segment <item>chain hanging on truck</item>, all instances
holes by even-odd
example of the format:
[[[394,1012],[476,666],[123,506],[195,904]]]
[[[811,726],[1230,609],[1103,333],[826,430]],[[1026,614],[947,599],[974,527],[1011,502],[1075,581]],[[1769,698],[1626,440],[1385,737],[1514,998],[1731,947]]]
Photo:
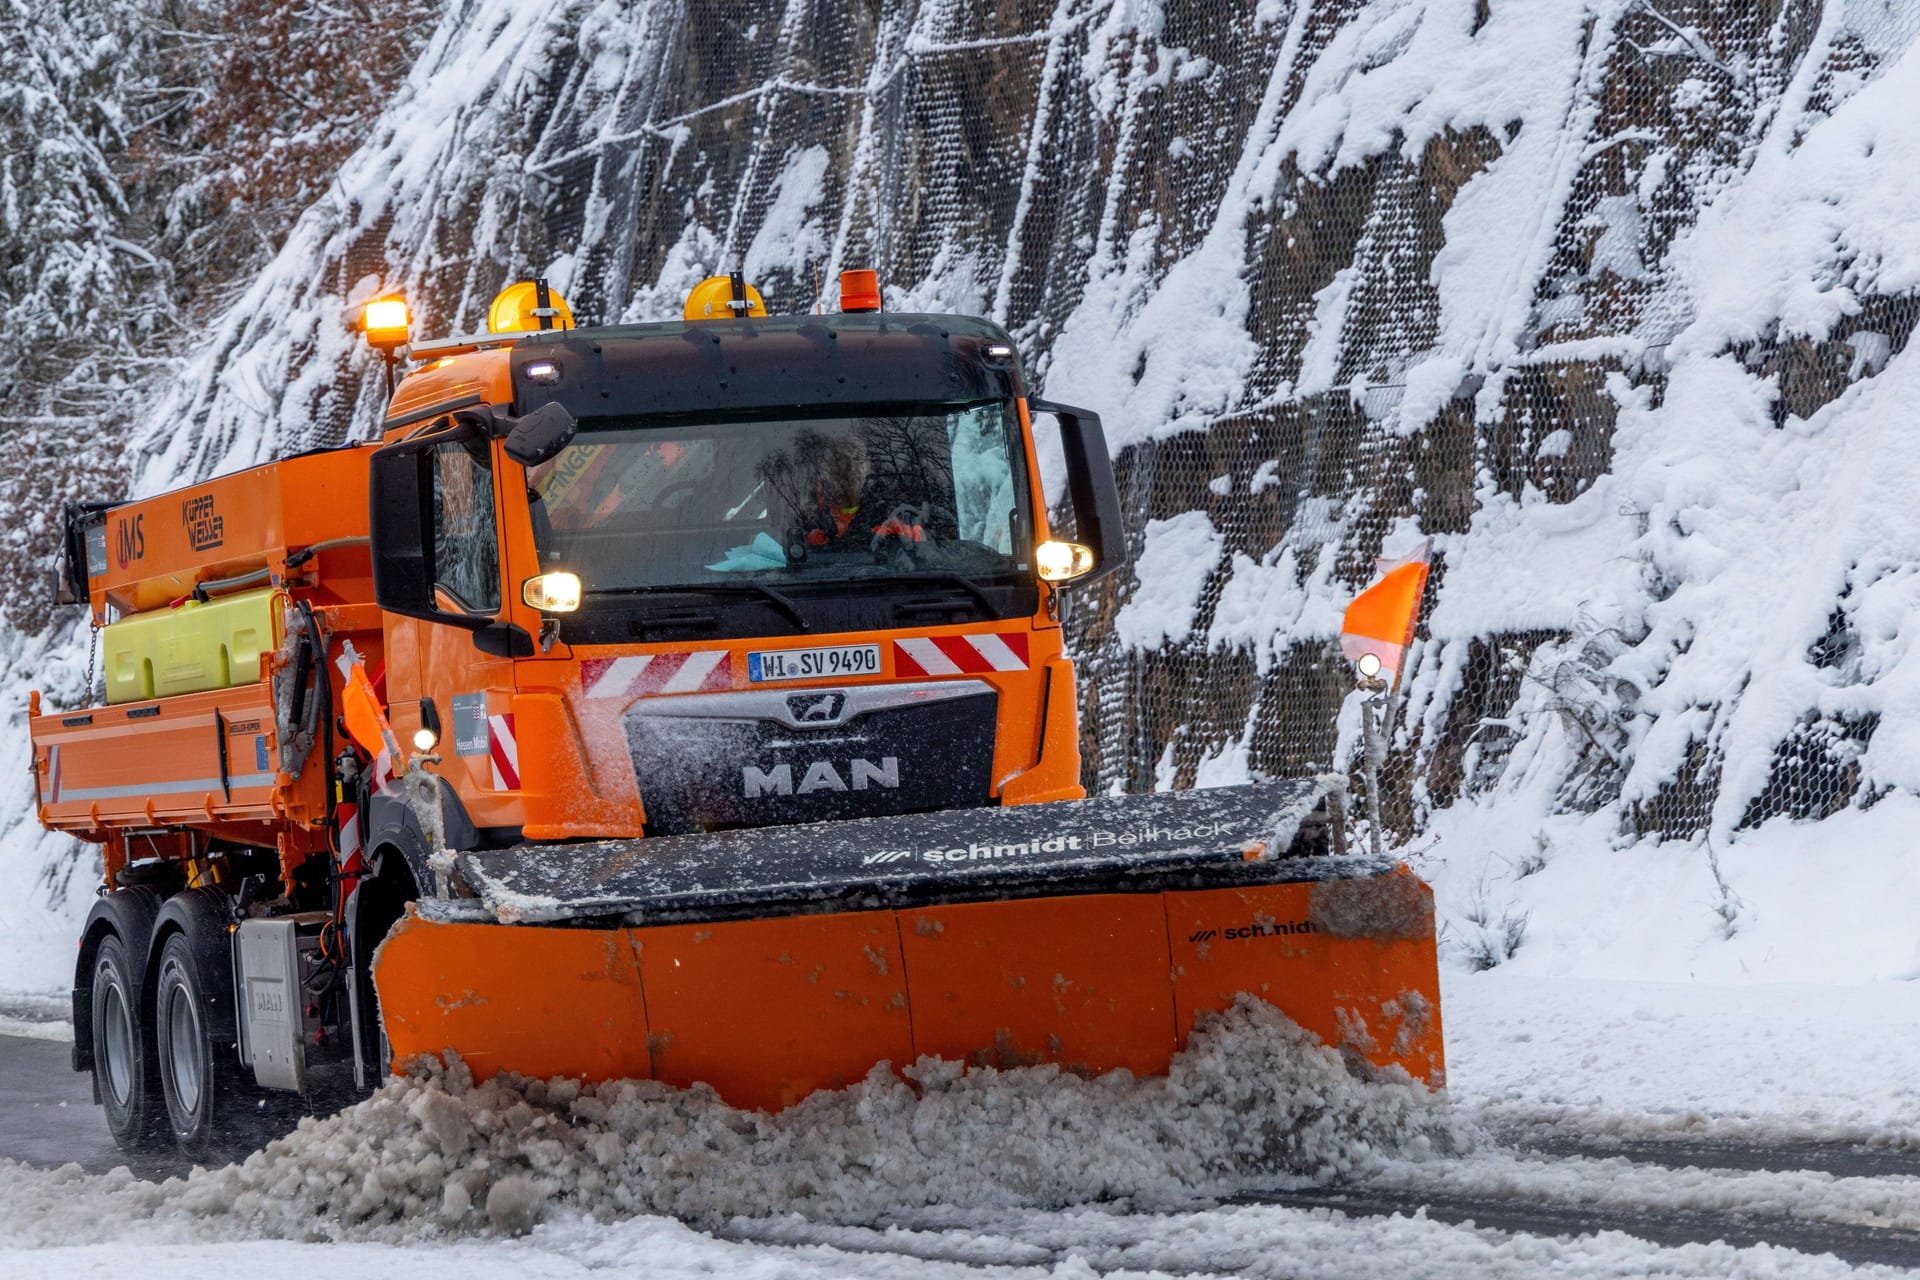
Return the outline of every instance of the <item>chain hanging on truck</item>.
[[[92,705],[96,700],[96,682],[100,649],[100,639],[101,627],[96,616],[90,620],[89,661],[82,705]]]

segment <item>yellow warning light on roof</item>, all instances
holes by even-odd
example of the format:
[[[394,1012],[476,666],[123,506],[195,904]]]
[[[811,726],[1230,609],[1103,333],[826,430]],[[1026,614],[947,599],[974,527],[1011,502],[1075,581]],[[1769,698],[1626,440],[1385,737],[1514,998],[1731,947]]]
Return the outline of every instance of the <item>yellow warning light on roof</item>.
[[[570,329],[576,326],[569,304],[543,280],[523,280],[510,285],[495,296],[489,306],[487,328],[490,333],[514,333],[546,329]]]
[[[689,294],[683,310],[683,318],[688,321],[720,320],[746,317],[764,318],[768,315],[761,293],[737,275],[711,277],[698,284]]]
[[[362,315],[362,325],[368,344],[378,350],[389,351],[407,343],[409,338],[410,316],[407,305],[403,299],[396,297],[375,299],[365,304]]]

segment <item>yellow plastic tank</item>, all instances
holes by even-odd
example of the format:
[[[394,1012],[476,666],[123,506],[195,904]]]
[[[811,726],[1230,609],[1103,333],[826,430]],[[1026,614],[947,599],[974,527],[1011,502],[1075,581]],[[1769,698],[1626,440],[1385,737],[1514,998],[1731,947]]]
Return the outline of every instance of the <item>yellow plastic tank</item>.
[[[263,657],[278,648],[283,637],[286,596],[283,590],[268,587],[202,602],[190,600],[176,607],[136,614],[102,628],[107,701],[112,704],[257,683],[263,676]]]

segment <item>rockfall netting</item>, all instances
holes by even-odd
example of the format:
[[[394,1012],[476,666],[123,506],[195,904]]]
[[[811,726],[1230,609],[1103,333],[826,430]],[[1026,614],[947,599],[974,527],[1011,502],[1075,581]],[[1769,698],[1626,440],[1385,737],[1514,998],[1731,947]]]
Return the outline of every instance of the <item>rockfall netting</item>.
[[[154,422],[146,487],[372,431],[381,383],[343,323],[349,303],[394,286],[415,300],[420,332],[471,331],[496,288],[544,272],[587,322],[668,318],[700,277],[741,263],[777,311],[833,305],[842,267],[878,268],[892,308],[984,313],[1016,335],[1034,384],[1103,414],[1134,531],[1132,568],[1073,600],[1089,786],[1130,790],[1352,767],[1358,743],[1350,675],[1334,643],[1341,608],[1381,557],[1435,539],[1435,577],[1388,766],[1389,826],[1403,838],[1459,797],[1527,787],[1558,808],[1617,810],[1621,835],[1731,833],[1777,815],[1814,819],[1920,781],[1920,757],[1891,726],[1917,678],[1898,633],[1920,598],[1911,570],[1913,469],[1886,433],[1902,397],[1919,284],[1920,164],[1910,135],[1920,6],[1876,0],[994,0],[456,1],[379,128],[229,318]]]

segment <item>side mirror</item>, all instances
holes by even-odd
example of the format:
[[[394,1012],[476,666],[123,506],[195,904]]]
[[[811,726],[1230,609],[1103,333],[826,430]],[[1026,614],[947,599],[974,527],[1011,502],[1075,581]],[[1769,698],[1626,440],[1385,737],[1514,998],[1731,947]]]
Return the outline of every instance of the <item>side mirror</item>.
[[[1030,413],[1049,413],[1059,421],[1070,498],[1080,547],[1092,553],[1094,565],[1086,572],[1072,573],[1059,585],[1091,583],[1123,567],[1126,562],[1125,530],[1115,476],[1099,416],[1090,410],[1034,398],[1027,401]]]
[[[544,405],[517,419],[506,435],[504,449],[509,457],[527,467],[532,467],[556,457],[576,435],[579,425],[565,407],[556,402]]]

